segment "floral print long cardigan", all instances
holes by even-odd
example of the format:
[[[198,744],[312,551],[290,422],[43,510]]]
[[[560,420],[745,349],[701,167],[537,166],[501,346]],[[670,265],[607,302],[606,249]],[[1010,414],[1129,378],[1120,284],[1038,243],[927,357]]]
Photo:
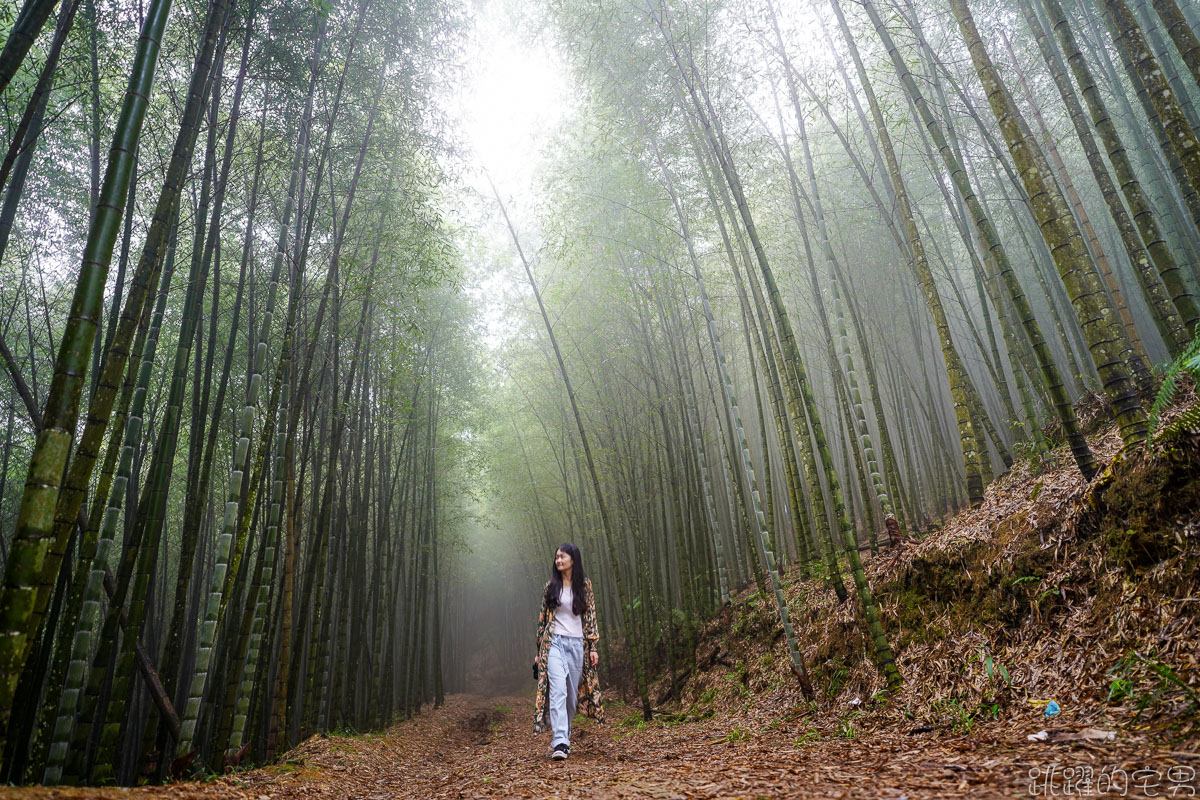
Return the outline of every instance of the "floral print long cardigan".
[[[594,594],[590,579],[584,579],[586,609],[582,619],[584,646],[583,670],[578,690],[577,712],[603,723],[604,713],[598,679],[598,668],[591,663],[591,654],[597,652],[599,637]],[[535,705],[534,734],[540,733],[549,728],[549,681],[547,671],[548,657],[552,639],[554,612],[549,609],[543,600],[537,628],[538,666],[538,688]]]

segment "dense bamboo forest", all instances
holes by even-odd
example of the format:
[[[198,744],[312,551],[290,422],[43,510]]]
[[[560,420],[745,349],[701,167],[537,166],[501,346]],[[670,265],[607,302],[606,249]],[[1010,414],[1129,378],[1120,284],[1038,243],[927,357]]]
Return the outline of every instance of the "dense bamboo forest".
[[[475,713],[464,696],[530,699],[529,666],[542,587],[561,542],[576,543],[595,589],[600,685],[628,735],[786,706],[769,730],[820,722],[853,740],[869,708],[882,732],[932,716],[931,731],[1045,722],[1091,681],[1062,720],[1104,728],[1144,720],[1183,757],[1200,734],[1200,639],[1195,598],[1200,569],[1200,4],[1193,0],[639,0],[621,3],[478,0],[8,0],[0,10],[0,436],[0,783],[88,786],[158,784],[317,758],[315,735],[365,736]],[[377,755],[395,796],[429,796],[401,755],[412,743]],[[511,708],[503,703],[462,723],[488,745]],[[506,746],[541,753],[523,713]],[[728,744],[751,737],[742,723],[698,737]],[[1081,607],[1096,615],[1087,635],[1067,632]],[[617,756],[585,753],[598,777]],[[507,780],[533,773],[505,756]],[[694,752],[688,769],[720,771]],[[728,787],[671,794],[731,796]]]

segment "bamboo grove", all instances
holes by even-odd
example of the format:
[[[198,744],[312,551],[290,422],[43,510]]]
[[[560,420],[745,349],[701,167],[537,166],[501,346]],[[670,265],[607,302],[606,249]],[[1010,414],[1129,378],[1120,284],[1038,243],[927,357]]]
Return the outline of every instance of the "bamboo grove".
[[[1041,464],[1061,443],[1087,480],[1099,469],[1084,432],[1096,415],[1116,421],[1125,453],[1146,448],[1157,367],[1180,353],[1196,332],[1199,245],[1192,162],[1197,154],[1196,6],[1167,0],[822,0],[632,1],[621,5],[558,1],[538,8],[539,33],[557,42],[580,98],[551,142],[528,231],[496,229],[496,247],[515,254],[510,301],[523,332],[508,341],[498,385],[512,419],[492,432],[512,529],[524,530],[526,561],[568,539],[584,545],[598,580],[609,658],[646,713],[677,692],[695,665],[697,628],[740,586],[756,587],[755,601],[774,606],[800,692],[822,691],[831,665],[806,663],[805,607],[785,601],[781,568],[789,563],[856,608],[862,650],[882,691],[900,688],[896,633],[881,619],[862,561],[983,500],[988,485],[1022,456]],[[535,255],[521,236],[541,239]],[[651,687],[668,675],[666,695]]]
[[[1114,420],[1125,454],[1148,447],[1157,367],[1189,346],[1200,319],[1200,8],[1186,0],[632,0],[615,4],[557,0],[524,10],[526,28],[561,51],[577,100],[550,141],[534,210],[451,174],[464,161],[445,102],[460,78],[471,10],[454,2],[219,0],[25,0],[5,12],[0,71],[5,157],[0,167],[0,400],[4,437],[0,478],[0,740],[6,781],[134,784],[271,759],[316,730],[381,728],[495,672],[527,673],[534,601],[557,543],[578,542],[598,591],[603,670],[648,717],[690,677],[701,627],[741,587],[775,610],[799,692],[821,692],[828,665],[809,663],[804,607],[783,593],[789,575],[811,577],[852,607],[880,691],[900,690],[899,641],[874,599],[863,563],[982,500],[1018,456],[1044,462],[1062,444],[1086,480],[1099,471],[1086,435],[1094,415]],[[474,203],[490,220],[468,234],[453,221]],[[485,308],[503,307],[502,332],[483,343]]]
[[[441,213],[444,155],[452,145],[434,98],[458,59],[462,22],[454,6],[361,0],[343,6],[231,0],[125,3],[29,0],[12,20],[2,62],[8,155],[3,164],[2,278],[6,419],[0,513],[6,531],[0,629],[0,726],[5,781],[130,784],[270,758],[317,729],[379,727],[444,694],[440,620],[444,555],[454,549],[451,500],[462,460],[452,445],[471,385],[472,348],[451,229]]]

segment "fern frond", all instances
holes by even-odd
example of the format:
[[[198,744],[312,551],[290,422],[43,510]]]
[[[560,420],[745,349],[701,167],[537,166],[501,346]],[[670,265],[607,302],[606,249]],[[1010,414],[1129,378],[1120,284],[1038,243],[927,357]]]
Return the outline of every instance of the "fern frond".
[[[1168,372],[1163,379],[1150,411],[1149,423],[1151,435],[1157,430],[1161,414],[1175,399],[1178,393],[1178,371],[1173,373]]]
[[[1200,335],[1196,335],[1184,350],[1169,366],[1150,410],[1150,437],[1154,437],[1159,425],[1161,413],[1175,401],[1179,391],[1179,374],[1186,372],[1194,378],[1200,378]]]
[[[1200,433],[1200,406],[1192,406],[1170,422],[1156,435],[1155,440],[1159,442],[1168,441],[1184,434],[1191,434]]]

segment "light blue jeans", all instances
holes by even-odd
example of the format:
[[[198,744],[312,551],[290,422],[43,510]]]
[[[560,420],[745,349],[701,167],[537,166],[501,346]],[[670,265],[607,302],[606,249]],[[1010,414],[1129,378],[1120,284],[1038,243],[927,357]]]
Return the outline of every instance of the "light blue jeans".
[[[584,650],[582,638],[553,634],[547,662],[547,672],[549,683],[550,720],[553,733],[552,748],[560,744],[570,745],[570,732],[571,722],[575,714],[578,701],[578,686],[582,675]]]

